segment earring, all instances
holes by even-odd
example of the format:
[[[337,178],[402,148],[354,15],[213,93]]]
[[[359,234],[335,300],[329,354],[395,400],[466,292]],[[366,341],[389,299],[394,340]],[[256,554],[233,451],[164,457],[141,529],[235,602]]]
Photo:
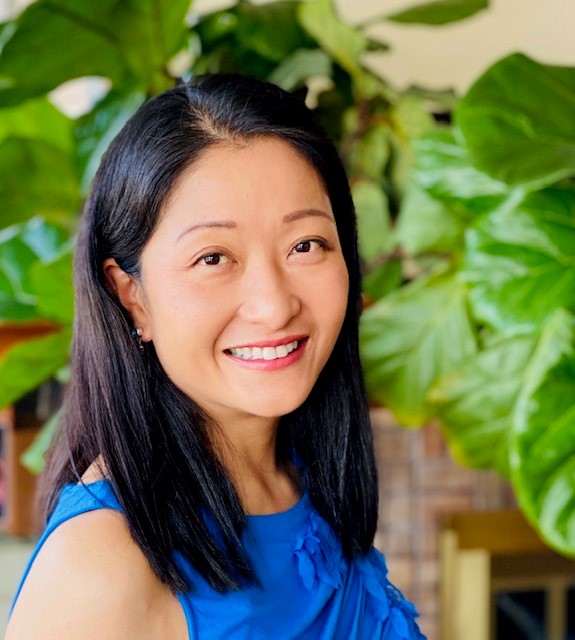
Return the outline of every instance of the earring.
[[[143,332],[141,327],[137,327],[132,330],[132,334],[138,345],[140,351],[144,351],[144,344],[142,340],[142,336]]]

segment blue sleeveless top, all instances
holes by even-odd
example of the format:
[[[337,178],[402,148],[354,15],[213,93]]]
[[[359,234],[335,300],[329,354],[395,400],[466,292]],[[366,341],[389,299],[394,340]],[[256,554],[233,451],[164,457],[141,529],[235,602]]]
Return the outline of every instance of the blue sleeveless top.
[[[289,640],[426,640],[415,622],[416,610],[387,579],[387,569],[383,555],[373,548],[365,557],[350,563],[343,557],[340,545],[330,526],[315,512],[308,497],[304,495],[299,502],[287,511],[272,515],[248,516],[243,541],[262,585],[221,594],[212,589],[181,554],[174,553],[177,562],[194,586],[193,592],[180,594],[178,598],[186,616],[189,638],[196,640]],[[87,485],[69,484],[63,488],[57,505],[31,557],[13,602],[13,607],[36,555],[48,536],[63,522],[80,514],[102,508],[122,510],[108,481],[104,479]]]

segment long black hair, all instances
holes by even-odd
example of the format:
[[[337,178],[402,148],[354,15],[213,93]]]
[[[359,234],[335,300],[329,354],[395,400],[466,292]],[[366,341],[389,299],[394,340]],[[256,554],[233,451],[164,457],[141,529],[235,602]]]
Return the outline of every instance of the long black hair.
[[[157,226],[164,205],[179,176],[213,145],[222,142],[248,143],[252,139],[271,135],[288,143],[308,161],[324,181],[332,206],[350,282],[347,312],[335,348],[308,398],[298,409],[280,419],[277,443],[277,460],[286,464],[295,454],[301,462],[302,483],[316,510],[333,527],[348,560],[367,552],[373,543],[377,519],[377,482],[370,424],[358,350],[358,329],[361,289],[354,208],[344,168],[332,143],[300,100],[270,83],[238,74],[217,74],[198,78],[167,91],[145,103],[118,134],[102,160],[86,204],[75,255],[75,314],[71,382],[65,399],[60,433],[49,457],[46,477],[46,518],[52,514],[63,485],[76,481],[100,454],[109,480],[124,511],[131,533],[159,578],[176,593],[193,587],[174,561],[174,549],[181,553],[214,588],[222,592],[258,582],[240,539],[246,522],[241,503],[210,436],[214,420],[170,381],[159,362],[151,343],[142,354],[133,335],[132,320],[104,279],[103,262],[112,257],[126,273],[138,278],[141,252]]]

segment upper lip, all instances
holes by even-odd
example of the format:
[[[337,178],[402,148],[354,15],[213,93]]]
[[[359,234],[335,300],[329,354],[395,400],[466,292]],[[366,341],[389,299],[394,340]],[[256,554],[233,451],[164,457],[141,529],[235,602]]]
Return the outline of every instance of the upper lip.
[[[237,349],[247,347],[257,347],[261,348],[268,347],[276,347],[281,345],[285,345],[295,341],[300,341],[306,338],[306,335],[294,335],[272,340],[251,342],[247,342],[227,348],[230,349]]]

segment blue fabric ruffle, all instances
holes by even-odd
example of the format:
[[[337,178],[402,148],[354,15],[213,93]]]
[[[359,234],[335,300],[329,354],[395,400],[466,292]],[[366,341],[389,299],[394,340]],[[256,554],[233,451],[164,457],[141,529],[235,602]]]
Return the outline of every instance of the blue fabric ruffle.
[[[343,574],[346,565],[339,542],[331,529],[324,520],[312,511],[309,517],[309,525],[305,534],[297,539],[294,553],[297,559],[299,572],[305,587],[313,594],[317,593],[319,582],[323,581],[335,588],[341,587]]]
[[[384,557],[378,550],[372,549],[367,555],[356,561],[357,568],[363,577],[362,581],[365,592],[365,612],[372,619],[377,630],[372,637],[384,640],[426,640],[414,619],[419,616],[415,608],[387,578],[388,572]],[[322,581],[335,589],[341,588],[349,566],[342,553],[341,546],[331,528],[319,515],[312,511],[309,517],[309,524],[305,533],[297,539],[294,552],[297,559],[298,570],[304,586],[311,594],[316,594]]]

